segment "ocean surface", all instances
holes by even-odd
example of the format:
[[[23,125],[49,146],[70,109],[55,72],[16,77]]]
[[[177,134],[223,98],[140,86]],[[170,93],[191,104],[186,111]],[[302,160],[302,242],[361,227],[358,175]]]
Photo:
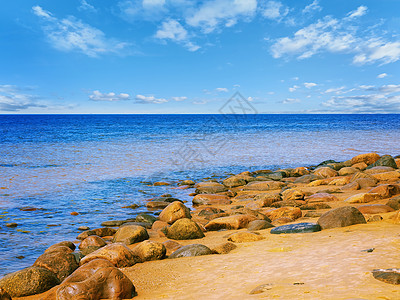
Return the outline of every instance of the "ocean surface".
[[[75,240],[79,226],[98,228],[103,221],[133,218],[139,213],[145,211],[145,200],[166,193],[191,203],[190,190],[175,189],[179,180],[189,179],[199,181],[209,177],[220,178],[247,170],[268,169],[314,165],[328,159],[344,161],[358,154],[375,151],[380,154],[400,155],[400,115],[229,115],[217,114],[213,115],[0,115],[0,276],[30,266],[49,245],[65,240]],[[171,181],[172,186],[152,186],[153,181]],[[136,209],[122,208],[132,204],[142,205]],[[14,228],[9,228],[4,225],[11,222],[19,224]],[[70,212],[79,212],[78,216],[72,216]]]

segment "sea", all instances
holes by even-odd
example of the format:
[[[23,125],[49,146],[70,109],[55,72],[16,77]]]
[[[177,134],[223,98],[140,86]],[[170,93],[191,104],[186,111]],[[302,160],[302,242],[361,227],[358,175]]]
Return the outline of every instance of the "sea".
[[[187,196],[194,189],[178,189],[178,181],[190,179],[196,182],[213,179],[219,180],[244,171],[316,165],[325,160],[343,161],[361,153],[374,152],[396,156],[400,154],[400,115],[392,114],[296,115],[220,113],[209,115],[0,115],[0,276],[31,266],[49,245],[66,240],[74,241],[79,233],[78,226],[97,228],[105,221],[135,218],[138,213],[146,212],[146,200],[167,193],[186,202],[190,207],[192,197]],[[153,186],[156,181],[170,182],[170,186]],[[18,223],[16,228],[7,227],[6,223]],[[136,209],[123,207],[138,204]]]

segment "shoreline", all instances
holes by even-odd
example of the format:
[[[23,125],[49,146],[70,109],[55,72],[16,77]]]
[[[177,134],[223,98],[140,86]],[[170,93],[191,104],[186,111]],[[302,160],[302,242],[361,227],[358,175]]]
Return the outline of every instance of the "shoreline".
[[[134,284],[138,295],[134,299],[197,299],[201,298],[216,299],[226,298],[233,299],[261,298],[268,297],[283,299],[301,297],[305,299],[340,299],[384,296],[388,299],[397,299],[400,294],[400,285],[389,284],[376,279],[371,275],[374,269],[400,268],[396,253],[400,248],[399,223],[399,208],[388,205],[389,199],[395,199],[400,194],[400,158],[369,153],[358,155],[345,162],[326,161],[312,170],[303,167],[271,171],[244,172],[230,177],[221,182],[196,183],[188,181],[182,182],[179,188],[196,187],[193,209],[188,215],[180,201],[169,196],[163,197],[165,201],[149,201],[147,207],[155,207],[161,213],[157,220],[144,220],[141,225],[147,228],[147,238],[125,242],[132,253],[138,257],[150,249],[138,251],[139,246],[150,240],[148,244],[160,246],[170,255],[180,246],[203,244],[211,250],[211,255],[185,257],[174,259],[161,259],[148,253],[129,267],[116,264],[117,268]],[[349,206],[354,207],[365,221],[342,226],[327,227],[321,219],[329,212]],[[192,235],[188,238],[171,238],[173,228],[179,219],[196,224],[203,237]],[[306,222],[321,227],[313,232],[302,233],[270,234],[280,226],[296,224]],[[58,285],[43,294],[13,299],[54,299]],[[136,224],[115,226],[113,242],[120,242],[116,237],[121,228],[140,225],[136,217]],[[112,239],[109,233],[98,234],[109,246]],[[85,260],[102,250],[103,246],[80,261],[80,265],[85,266]],[[79,256],[74,252],[63,249],[65,254]],[[174,205],[174,213],[167,210]],[[266,228],[266,223],[276,227]],[[2,278],[0,285],[6,289]],[[259,287],[255,294],[249,293]],[[184,233],[179,229],[178,235]]]

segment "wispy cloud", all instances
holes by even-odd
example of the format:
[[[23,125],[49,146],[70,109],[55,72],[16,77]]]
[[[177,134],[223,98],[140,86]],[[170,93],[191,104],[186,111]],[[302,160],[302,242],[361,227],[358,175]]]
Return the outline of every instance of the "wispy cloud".
[[[47,106],[41,101],[40,97],[26,93],[28,89],[12,85],[0,85],[0,111],[17,112],[23,110],[31,108],[46,108]]]
[[[307,14],[322,10],[322,8],[323,7],[319,6],[319,2],[318,0],[314,0],[311,4],[307,5],[302,11],[303,14]]]
[[[181,101],[183,101],[187,99],[188,98],[184,96],[180,96],[178,97],[172,97],[172,100],[180,102]]]
[[[162,24],[156,33],[155,38],[162,40],[170,40],[183,45],[190,51],[197,51],[200,47],[192,43],[189,39],[188,32],[178,21],[174,20],[169,20],[162,23]]]
[[[317,86],[317,84],[312,82],[306,82],[305,81],[304,86],[309,89],[313,87]]]
[[[165,0],[123,0],[116,3],[119,9],[119,13],[122,18],[127,21],[132,22],[143,19],[150,21],[159,20],[163,17],[164,13],[167,13],[166,4]]]
[[[215,90],[218,92],[227,92],[230,91],[226,88],[216,88]]]
[[[85,0],[81,0],[81,4],[78,8],[78,10],[83,11],[93,12],[93,13],[97,12],[97,10],[94,6],[90,4]]]
[[[382,73],[378,75],[377,74],[377,78],[381,79],[386,77],[389,75],[386,73]]]
[[[281,103],[286,104],[290,104],[297,103],[301,102],[301,100],[296,98],[286,98],[285,100],[281,101]]]
[[[142,95],[138,94],[140,95],[136,95],[135,100],[136,98],[137,102],[145,104],[146,103],[160,104],[168,102],[168,100],[163,98],[157,98],[153,96],[146,96]]]
[[[281,21],[289,12],[289,8],[278,1],[268,1],[265,6],[261,8],[261,13],[265,18],[277,21]]]
[[[91,57],[97,57],[100,55],[112,53],[117,54],[122,54],[131,44],[112,39],[107,38],[104,33],[100,30],[82,22],[82,21],[72,16],[63,19],[59,19],[53,16],[53,14],[39,6],[34,6],[32,9],[34,14],[42,20],[43,24],[43,30],[47,37],[50,44],[56,49],[67,52],[74,51],[80,52]]]
[[[366,14],[368,9],[366,6],[361,6],[356,9],[356,10],[349,12],[347,17],[350,18],[355,18],[360,17]]]
[[[301,87],[297,85],[293,85],[295,86],[289,88],[289,91],[292,92],[293,92],[300,88]]]
[[[125,100],[130,100],[130,95],[126,93],[123,93],[117,94],[113,92],[107,93],[101,93],[100,91],[96,90],[89,96],[90,101],[91,100],[96,101],[109,101],[111,102]]]

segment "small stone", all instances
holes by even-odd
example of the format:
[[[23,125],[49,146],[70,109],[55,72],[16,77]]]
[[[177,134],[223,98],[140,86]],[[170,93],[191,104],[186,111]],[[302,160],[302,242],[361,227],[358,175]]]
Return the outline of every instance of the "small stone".
[[[169,256],[170,259],[175,258],[196,256],[207,255],[213,254],[212,250],[206,246],[201,244],[189,244],[191,245],[184,246],[180,248],[173,253]]]
[[[70,215],[75,216],[79,215],[79,213],[74,211],[75,212],[71,212]]]
[[[96,235],[102,237],[109,236],[113,236],[116,232],[116,230],[112,228],[106,227],[101,227],[103,228],[99,228],[85,231],[78,235],[77,239],[82,240],[86,238],[91,235]]]
[[[122,208],[126,208],[135,209],[139,208],[140,206],[136,204],[131,204],[133,205],[122,206]]]
[[[6,223],[6,227],[13,228],[17,227],[19,225],[16,223]]]
[[[161,182],[155,182],[154,181],[153,186],[167,186],[172,185],[168,182],[164,182],[160,181]]]
[[[266,238],[262,236],[248,231],[242,231],[235,233],[231,234],[228,238],[228,242],[229,241],[236,243],[252,242],[257,241],[264,239]]]
[[[287,217],[292,219],[295,220],[301,217],[302,215],[300,208],[296,207],[281,207],[283,208],[279,208],[270,212],[267,216],[273,221],[279,218],[283,217]]]
[[[400,269],[396,269],[394,268],[392,269],[377,269],[372,272],[374,278],[378,280],[382,281],[386,283],[398,285],[400,284]]]
[[[77,230],[84,231],[91,229],[87,226],[81,226],[77,228],[79,229]]]
[[[374,251],[376,249],[374,248],[368,248],[370,249],[361,250],[361,252],[365,252],[370,253]]]
[[[150,201],[146,203],[146,207],[149,209],[163,209],[169,205],[170,204],[169,202],[161,201]]]
[[[307,233],[320,231],[321,229],[320,225],[313,223],[299,223],[295,224],[292,224],[279,226],[272,229],[271,229],[270,233],[273,234],[279,234],[286,233],[284,234],[295,233]]]

